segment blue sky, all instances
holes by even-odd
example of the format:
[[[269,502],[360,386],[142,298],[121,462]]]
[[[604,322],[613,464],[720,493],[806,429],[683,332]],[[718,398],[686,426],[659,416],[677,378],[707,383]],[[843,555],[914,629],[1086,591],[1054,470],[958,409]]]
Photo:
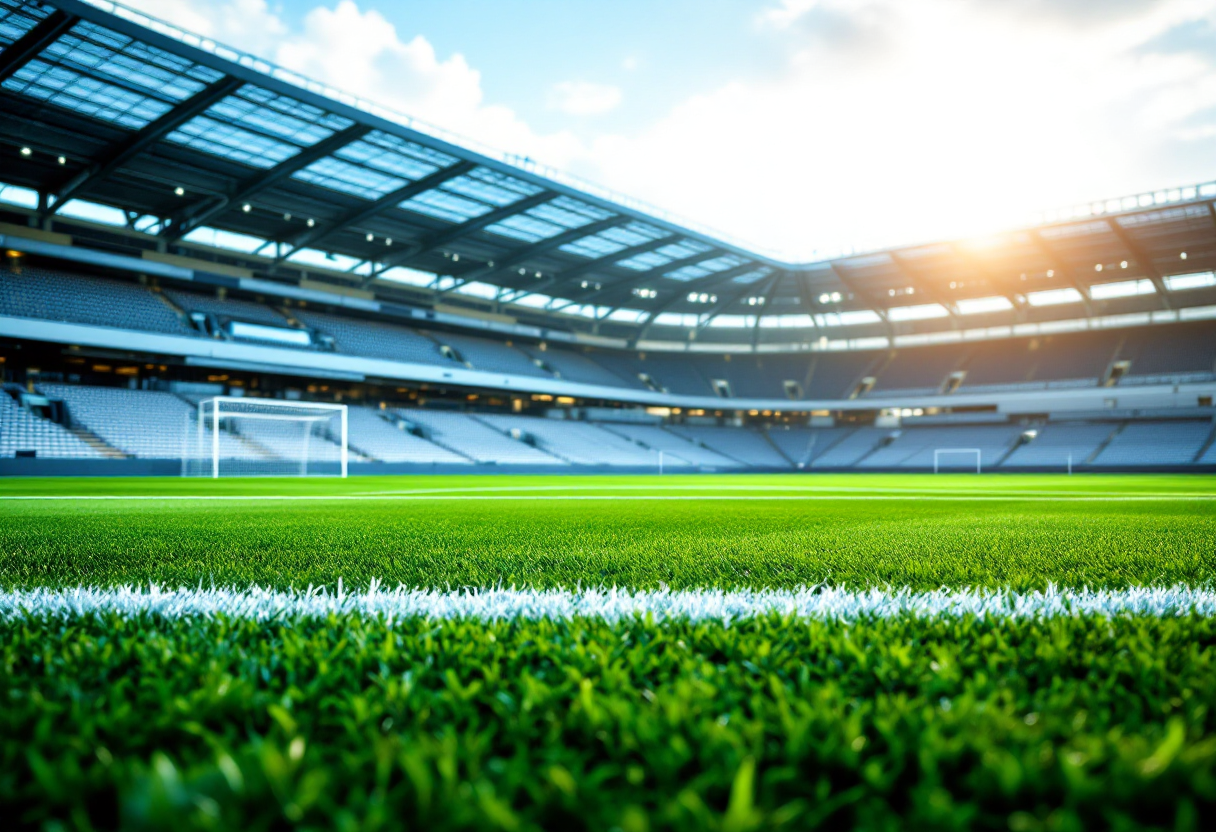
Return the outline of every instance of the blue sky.
[[[844,249],[982,235],[1023,224],[1037,211],[1142,191],[1216,180],[1216,0],[569,0],[127,0],[147,12],[507,152],[520,153],[656,204],[792,259],[806,259]]]

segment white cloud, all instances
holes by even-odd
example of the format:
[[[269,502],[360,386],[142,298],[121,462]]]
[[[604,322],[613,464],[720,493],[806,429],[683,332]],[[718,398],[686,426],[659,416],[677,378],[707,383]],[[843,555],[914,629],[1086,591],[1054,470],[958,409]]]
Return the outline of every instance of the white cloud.
[[[549,107],[570,115],[581,116],[603,114],[616,108],[622,100],[622,91],[616,86],[577,81],[569,81],[556,84],[552,87],[549,97]]]
[[[1216,0],[1099,3],[1034,0],[780,0],[758,15],[756,29],[738,36],[770,38],[789,55],[782,72],[722,85],[689,98],[630,135],[614,134],[609,120],[597,121],[601,133],[539,133],[511,109],[485,100],[480,73],[459,54],[440,55],[424,36],[404,40],[388,19],[349,0],[325,0],[292,28],[262,0],[134,0],[147,11],[349,91],[488,144],[564,168],[797,258],[845,244],[862,246],[986,233],[1020,223],[1036,210],[1216,176],[1216,71],[1210,42],[1194,42],[1198,32],[1216,32]],[[619,88],[568,81],[552,89],[549,105],[573,116],[608,112],[622,101]],[[1190,47],[1161,45],[1190,37]]]

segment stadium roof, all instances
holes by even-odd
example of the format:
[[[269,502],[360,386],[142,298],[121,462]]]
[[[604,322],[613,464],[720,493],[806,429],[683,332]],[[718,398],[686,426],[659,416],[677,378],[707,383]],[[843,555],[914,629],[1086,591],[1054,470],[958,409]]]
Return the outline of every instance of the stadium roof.
[[[1038,320],[1059,304],[1147,311],[1212,299],[1200,273],[1216,268],[1216,182],[1086,206],[1069,217],[988,240],[906,247],[807,264],[785,263],[519,159],[496,156],[408,119],[104,0],[0,0],[0,180],[38,194],[31,213],[44,226],[81,205],[108,206],[165,252],[196,243],[243,250],[266,278],[295,281],[311,269],[345,273],[349,284],[421,303],[486,303],[534,319],[580,315],[584,323],[633,338],[682,338],[713,328],[751,330],[754,344],[766,326],[802,338],[848,326],[875,333],[978,322]],[[1204,293],[1176,294],[1192,286]]]

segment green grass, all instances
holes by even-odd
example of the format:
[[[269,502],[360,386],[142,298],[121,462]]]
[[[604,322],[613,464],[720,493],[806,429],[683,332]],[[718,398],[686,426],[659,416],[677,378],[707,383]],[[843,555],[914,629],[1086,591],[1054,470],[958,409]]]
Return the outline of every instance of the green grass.
[[[765,618],[734,623],[379,620],[353,616],[273,621],[91,616],[0,618],[0,811],[21,826],[50,829],[618,829],[622,831],[787,829],[1182,830],[1209,828],[1216,817],[1216,618],[1068,617],[1040,621],[900,618],[847,623]],[[418,586],[790,587],[821,582],[852,587],[1213,585],[1216,572],[1216,483],[1198,476],[941,476],[499,477],[358,478],[346,481],[0,480],[0,589],[118,584],[306,586],[382,582]],[[33,494],[150,496],[157,499],[17,501],[4,497]],[[623,499],[485,499],[526,493],[554,497],[616,496]],[[189,501],[190,494],[263,498]]]
[[[1051,582],[1068,586],[1117,587],[1145,584],[1211,585],[1216,569],[1212,548],[1216,507],[1216,484],[1203,477],[1086,476],[1071,477],[787,476],[698,477],[422,477],[311,481],[285,480],[12,480],[0,483],[0,494],[222,495],[315,496],[313,501],[182,500],[14,502],[0,499],[0,586],[113,585],[134,582],[177,586],[257,584],[278,587],[382,582],[425,587],[618,585],[631,588],[716,586],[785,587],[825,583],[850,587],[905,586],[920,589],[971,586],[1041,587]],[[371,494],[367,492],[529,487],[536,491],[466,491],[458,501],[439,494]],[[512,494],[549,498],[617,495],[619,500],[501,499]],[[1124,498],[1113,502],[1088,499],[1105,495]],[[692,494],[697,500],[653,499]],[[798,497],[787,501],[738,497]]]

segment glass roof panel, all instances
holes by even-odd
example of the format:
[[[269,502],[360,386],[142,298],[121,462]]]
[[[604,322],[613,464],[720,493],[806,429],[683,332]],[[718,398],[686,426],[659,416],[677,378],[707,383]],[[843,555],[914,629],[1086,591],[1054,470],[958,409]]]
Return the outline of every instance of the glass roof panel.
[[[711,246],[689,239],[684,239],[680,243],[667,245],[657,249],[657,253],[661,254],[673,260],[686,258],[709,250]]]
[[[450,193],[442,188],[434,188],[399,204],[400,208],[459,223],[484,214],[492,210],[491,206]]]
[[[406,180],[386,175],[378,171],[348,163],[337,157],[326,157],[293,174],[293,178],[370,200],[374,200],[405,185]]]
[[[561,247],[560,250],[586,257],[599,258],[633,246],[639,245],[662,236],[663,231],[641,223],[630,223],[630,224],[609,229],[596,235],[586,237]]]
[[[520,199],[540,192],[542,188],[485,168],[477,168],[466,175],[457,177],[443,184],[442,188],[496,207],[512,204]]]
[[[351,125],[351,120],[327,112],[321,109],[252,85],[246,85],[232,95],[225,98],[209,109],[206,114],[209,118],[271,137],[302,147],[308,147]]]
[[[50,9],[33,5],[17,0],[0,0],[0,45],[6,46],[16,41],[50,14]]]
[[[173,105],[192,96],[223,76],[219,72],[87,22],[80,22],[7,80],[4,88],[133,129],[139,129],[169,110]],[[9,11],[4,18],[3,31],[14,34],[23,23],[17,15]]]
[[[167,140],[209,153],[261,168],[270,168],[299,152],[299,147],[213,120],[204,116],[199,116],[183,125],[168,136]]]
[[[615,264],[621,267],[639,271],[647,271],[664,265],[673,261],[673,259],[657,252],[646,252],[624,260],[619,261]]]
[[[384,173],[411,181],[423,178],[441,168],[449,167],[458,160],[454,157],[379,131],[374,131],[363,138],[342,148],[335,155],[347,161],[378,170]]]
[[[665,278],[681,281],[686,281],[706,276],[741,265],[745,262],[744,258],[733,254],[729,254],[693,265],[689,265],[664,275]]]
[[[535,218],[529,211],[523,214],[515,215],[497,223],[487,226],[485,231],[529,242],[534,242],[554,236],[562,232],[564,228]]]
[[[742,285],[748,285],[756,282],[770,275],[772,272],[771,268],[764,267],[735,277],[730,282]]]

